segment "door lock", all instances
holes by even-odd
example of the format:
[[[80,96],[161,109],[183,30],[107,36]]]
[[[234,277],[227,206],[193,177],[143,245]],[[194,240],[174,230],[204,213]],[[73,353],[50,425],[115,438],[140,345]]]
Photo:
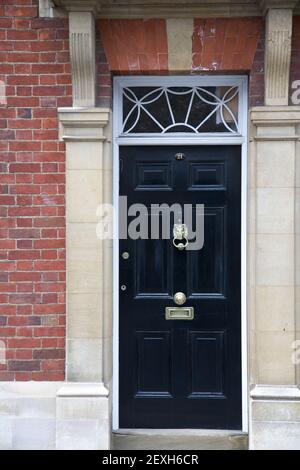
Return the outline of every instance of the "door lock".
[[[175,155],[175,159],[178,160],[183,160],[185,157],[186,156],[182,153],[176,153]]]

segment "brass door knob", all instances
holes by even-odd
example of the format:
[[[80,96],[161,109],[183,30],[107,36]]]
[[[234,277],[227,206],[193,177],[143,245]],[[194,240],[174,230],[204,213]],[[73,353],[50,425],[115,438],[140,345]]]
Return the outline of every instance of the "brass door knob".
[[[183,305],[186,301],[186,296],[185,294],[181,292],[177,292],[174,296],[173,298],[174,302],[178,305]]]

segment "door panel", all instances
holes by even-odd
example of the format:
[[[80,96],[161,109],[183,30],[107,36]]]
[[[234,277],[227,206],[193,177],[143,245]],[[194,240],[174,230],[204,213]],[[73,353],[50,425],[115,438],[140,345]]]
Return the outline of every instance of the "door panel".
[[[138,368],[137,373],[137,390],[136,397],[149,395],[152,396],[171,396],[171,365],[170,336],[169,332],[137,332],[137,344],[138,348],[137,353]]]
[[[164,163],[146,162],[137,163],[136,170],[136,186],[135,190],[154,190],[152,189],[161,190],[172,190],[172,175],[171,171],[172,169],[169,164]]]
[[[211,394],[223,395],[224,379],[224,331],[190,331],[189,334],[190,347],[191,367],[190,375],[191,379],[190,394],[189,396],[203,394]]]
[[[119,321],[119,364],[120,428],[200,428],[241,429],[241,230],[241,200],[240,187],[241,169],[240,146],[127,146],[120,149],[120,195],[127,196],[128,205],[139,203],[148,207],[147,223],[149,235],[153,227],[150,208],[151,204],[191,204],[195,220],[196,204],[204,204],[204,246],[199,250],[177,250],[172,243],[172,237],[164,238],[160,226],[158,239],[121,239],[119,243],[120,253],[120,285],[126,285],[126,290],[120,290]],[[176,307],[173,297],[176,292],[184,292],[187,297],[185,306],[194,308],[194,320],[166,320],[165,307]],[[174,155],[179,152],[185,155],[184,159],[176,160]],[[171,214],[171,222],[168,236],[172,234],[174,218]],[[121,257],[124,251],[129,253],[128,260]],[[134,218],[128,217],[128,225]]]
[[[224,277],[225,273],[224,268],[224,241],[226,233],[226,224],[225,207],[210,207],[205,210],[204,238],[205,242],[203,248],[200,250],[187,251],[186,256],[187,263],[186,268],[187,290],[190,295],[202,296],[223,295],[225,281]]]
[[[169,240],[152,240],[150,239],[146,240],[138,239],[135,243],[134,269],[135,275],[135,284],[136,288],[135,293],[136,297],[141,296],[160,296],[162,295],[171,296],[172,279],[172,275],[170,251],[170,245]]]
[[[191,163],[189,166],[190,181],[189,188],[193,190],[197,189],[201,190],[208,189],[225,189],[224,185],[225,183],[225,167],[224,163],[217,162],[213,162],[209,163]]]

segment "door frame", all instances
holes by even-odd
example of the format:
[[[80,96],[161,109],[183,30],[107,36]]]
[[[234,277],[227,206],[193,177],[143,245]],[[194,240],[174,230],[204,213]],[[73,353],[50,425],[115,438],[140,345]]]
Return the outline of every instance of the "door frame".
[[[247,198],[248,136],[248,76],[227,75],[223,76],[203,75],[183,76],[122,76],[114,77],[113,88],[113,130],[112,134],[113,182],[114,230],[113,249],[113,312],[112,367],[112,431],[119,431],[119,425],[119,257],[118,220],[119,206],[118,202],[119,192],[119,147],[125,145],[155,145],[159,146],[168,145],[237,145],[241,147],[241,356],[242,378],[242,432],[248,432],[249,417],[248,413],[249,405],[248,390],[249,386],[248,377],[248,341],[247,300]],[[122,99],[122,87],[127,86],[221,86],[236,85],[240,86],[239,99],[239,111],[240,134],[224,135],[216,133],[202,135],[196,134],[187,135],[180,133],[160,136],[148,134],[140,136],[120,136],[120,123]]]

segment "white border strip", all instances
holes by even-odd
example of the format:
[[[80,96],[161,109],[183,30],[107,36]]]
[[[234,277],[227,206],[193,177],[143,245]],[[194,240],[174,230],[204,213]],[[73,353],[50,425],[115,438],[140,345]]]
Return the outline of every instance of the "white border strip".
[[[112,426],[114,431],[118,431],[119,427],[119,300],[119,257],[118,224],[119,168],[119,146],[126,145],[240,145],[242,169],[241,174],[241,306],[242,382],[242,432],[248,432],[248,337],[247,314],[247,164],[248,144],[247,140],[248,130],[248,81],[247,76],[142,76],[132,77],[114,77],[113,115],[113,185],[114,225],[113,260],[113,390],[112,415],[113,421]],[[238,120],[241,133],[236,135],[204,134],[184,134],[153,136],[143,134],[138,137],[120,136],[123,121],[122,104],[122,88],[130,86],[228,86],[239,85],[239,101]]]

